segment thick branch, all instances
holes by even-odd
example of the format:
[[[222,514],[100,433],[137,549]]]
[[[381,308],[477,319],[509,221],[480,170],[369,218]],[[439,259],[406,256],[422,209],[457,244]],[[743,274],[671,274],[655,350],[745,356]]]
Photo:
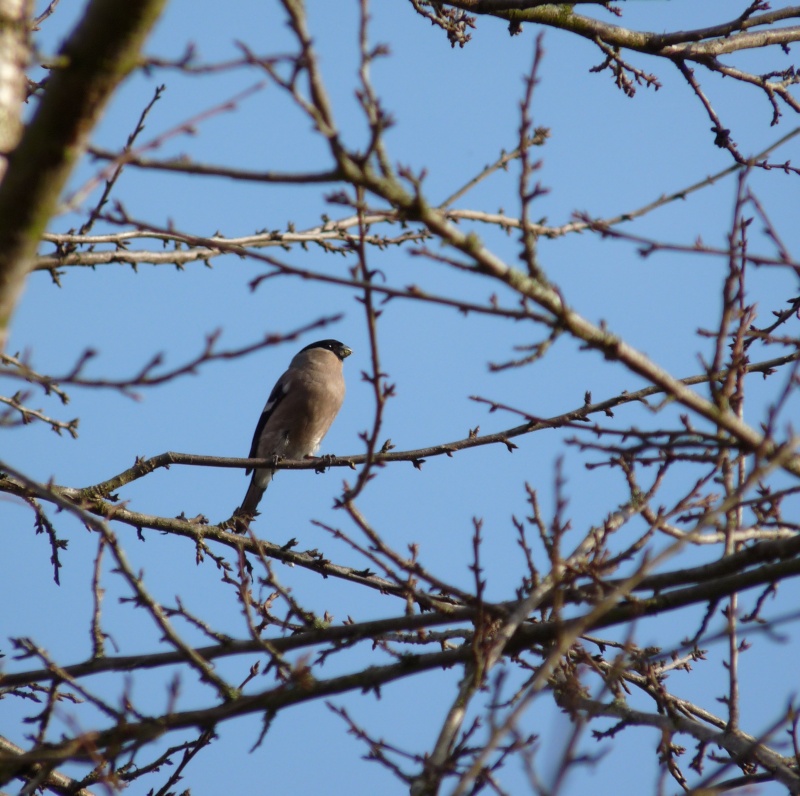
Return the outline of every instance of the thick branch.
[[[0,181],[6,171],[8,155],[18,144],[22,131],[22,109],[25,98],[26,84],[25,70],[29,56],[29,20],[31,12],[32,0],[0,0],[0,85]]]
[[[86,140],[112,93],[137,63],[144,40],[163,9],[167,0],[130,0],[121,6],[116,0],[92,0],[81,22],[62,48],[59,57],[59,68],[55,70],[39,106],[19,145],[10,157],[8,169],[0,188],[0,351],[4,348],[11,317],[27,274],[33,266],[36,249],[64,186],[86,144]]]
[[[594,41],[598,39],[608,45],[660,56],[672,57],[677,54],[685,58],[696,59],[753,48],[779,44],[783,45],[800,40],[800,26],[791,26],[768,31],[745,33],[753,28],[800,17],[800,6],[793,6],[764,13],[741,17],[709,27],[668,33],[638,31],[575,13],[572,8],[573,4],[542,3],[538,0],[447,0],[446,4],[473,13],[497,16],[516,23],[532,22],[562,29]]]
[[[87,789],[79,787],[79,783],[70,777],[57,771],[50,771],[41,781],[41,785],[49,791],[66,796],[93,796],[93,792]],[[25,755],[25,750],[0,735],[0,770],[4,765],[4,760],[11,760],[21,755]],[[37,762],[33,762],[28,765],[27,775],[38,778],[43,775],[43,767]]]

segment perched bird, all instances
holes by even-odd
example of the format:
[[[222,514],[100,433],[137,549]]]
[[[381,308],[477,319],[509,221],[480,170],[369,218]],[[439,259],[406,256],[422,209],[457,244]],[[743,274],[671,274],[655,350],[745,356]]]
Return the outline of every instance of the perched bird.
[[[351,349],[337,340],[325,339],[308,345],[293,358],[288,368],[273,387],[256,427],[248,458],[281,459],[298,460],[309,456],[316,451],[340,409],[345,395],[345,384],[343,376],[343,360],[352,353]],[[244,500],[234,515],[239,530],[245,530],[257,513],[257,507],[275,472],[274,467],[255,468]]]

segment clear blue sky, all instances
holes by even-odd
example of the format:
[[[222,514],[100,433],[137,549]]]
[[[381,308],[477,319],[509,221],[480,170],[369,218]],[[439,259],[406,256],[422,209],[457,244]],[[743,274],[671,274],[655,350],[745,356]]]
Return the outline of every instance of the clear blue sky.
[[[31,277],[14,322],[10,351],[26,351],[38,371],[63,373],[88,346],[98,352],[89,372],[108,377],[134,374],[158,350],[172,367],[196,355],[209,331],[222,329],[221,345],[235,347],[339,312],[345,317],[328,331],[355,350],[345,364],[349,395],[322,452],[359,453],[374,410],[369,387],[361,379],[369,349],[362,309],[346,289],[272,279],[253,292],[247,286],[263,267],[231,255],[185,268],[107,266],[66,271],[59,289],[42,273]],[[657,92],[640,87],[632,100],[616,89],[608,73],[589,74],[602,55],[584,41],[549,30],[533,109],[535,124],[551,129],[538,177],[550,191],[536,202],[534,215],[561,224],[576,210],[612,217],[729,166],[729,155],[714,146],[709,121],[677,71],[646,57],[630,56],[638,66],[656,71],[664,86]],[[470,587],[471,517],[483,517],[488,598],[509,599],[524,571],[510,517],[526,515],[524,481],[538,489],[546,516],[553,508],[553,463],[563,455],[570,517],[577,532],[601,521],[626,496],[619,476],[584,469],[585,460],[555,430],[520,439],[513,456],[500,445],[429,461],[419,473],[407,462],[383,469],[359,505],[387,541],[401,551],[419,542],[422,562],[453,582]],[[468,400],[478,394],[547,417],[579,406],[587,389],[596,401],[642,385],[623,369],[562,339],[551,356],[526,370],[490,375],[486,363],[514,357],[514,346],[540,340],[541,332],[409,303],[391,302],[379,326],[384,369],[398,389],[385,414],[384,434],[401,450],[458,439],[478,424],[485,433],[519,422]],[[386,137],[393,161],[427,172],[427,194],[440,201],[515,143],[523,85],[539,30],[529,25],[513,39],[499,20],[481,19],[468,47],[456,50],[403,0],[373,2],[371,41],[388,43],[392,54],[373,66],[374,84],[397,124]],[[245,456],[258,415],[274,380],[300,345],[290,344],[226,364],[215,364],[131,400],[109,391],[72,390],[69,407],[37,394],[28,403],[61,418],[81,417],[79,439],[60,438],[40,424],[6,432],[3,458],[36,477],[78,487],[106,479],[142,457],[169,451]],[[573,306],[594,322],[603,321],[679,377],[699,372],[698,355],[711,356],[711,344],[696,331],[717,321],[724,261],[665,253],[642,261],[633,246],[582,235],[541,244],[542,265]],[[400,784],[379,767],[359,761],[365,750],[321,703],[279,715],[262,748],[247,755],[261,728],[257,717],[218,727],[220,739],[191,765],[182,784],[198,796],[223,792],[307,793],[346,782],[348,793],[401,793]],[[61,662],[88,656],[92,565],[97,540],[68,517],[54,517],[68,542],[60,588],[52,582],[48,543],[33,533],[30,510],[7,498],[0,509],[7,531],[0,580],[2,638],[31,634]],[[128,169],[114,194],[133,218],[199,235],[240,235],[293,223],[300,230],[340,211],[324,203],[325,190],[183,178]],[[256,169],[313,170],[331,165],[307,122],[271,84],[229,112],[198,124],[196,135],[172,138],[155,156],[185,154],[197,161]],[[287,50],[287,32],[277,4],[245,0],[223,7],[209,0],[173,0],[146,49],[149,54],[176,59],[191,42],[203,62],[237,57],[236,40],[261,53]],[[233,595],[210,562],[198,567],[191,543],[145,531],[143,544],[130,528],[119,528],[128,553],[156,597],[170,604],[176,595],[214,627],[240,638],[246,630]],[[119,149],[159,82],[168,88],[146,122],[145,141],[234,96],[261,78],[245,71],[200,79],[169,72],[133,78],[116,97],[92,141],[100,146]],[[331,505],[347,473],[280,472],[265,498],[256,531],[275,542],[298,537],[301,549],[320,547],[332,560],[364,567],[356,555],[310,522],[346,523]],[[356,695],[340,700],[371,733],[418,752],[429,750],[455,688],[452,673],[436,673],[384,689],[380,699]],[[133,509],[168,516],[205,514],[213,523],[231,515],[247,483],[241,471],[173,467],[120,490]],[[356,3],[309,2],[310,21],[340,128],[350,144],[366,140],[356,101]],[[757,733],[776,720],[794,684],[797,647],[760,639],[758,651],[743,658],[743,725]],[[586,749],[610,754],[596,769],[570,779],[567,793],[632,794],[655,790],[654,733],[635,728],[615,747],[586,741]],[[733,208],[735,177],[655,213],[631,231],[689,244],[699,237],[722,246]],[[770,126],[771,109],[758,91],[697,73],[745,155],[759,152],[799,122],[787,114],[777,128]],[[277,575],[307,605],[340,621],[394,615],[396,602],[280,566]],[[390,283],[485,300],[491,287],[397,250],[371,255]],[[650,30],[690,28],[738,15],[743,2],[624,2],[623,24]],[[108,574],[104,619],[122,654],[155,650],[158,636],[147,617],[116,601],[126,590]],[[790,249],[800,242],[797,180],[769,172],[751,180]],[[717,712],[724,685],[721,646],[694,676],[674,675],[673,690]],[[516,212],[514,169],[487,180],[458,204],[462,207]],[[765,270],[748,285],[764,319],[783,302],[795,275]],[[541,733],[543,749],[557,754],[565,723],[544,696],[527,715],[526,731]],[[697,613],[650,624],[640,643],[674,644],[696,627]],[[159,710],[171,671],[132,685],[139,708]],[[43,49],[51,51],[83,7],[66,3],[42,29]],[[345,274],[348,262],[310,249],[283,254],[298,265]],[[508,262],[517,262],[517,239],[487,232],[487,239]],[[754,70],[788,66],[792,58],[754,53],[744,59]],[[231,658],[219,667],[233,682],[244,679],[251,661]],[[210,696],[186,682],[179,707],[203,706]],[[4,708],[0,732],[18,740],[14,709]],[[765,411],[755,384],[747,419],[756,425]],[[76,189],[98,172],[98,165],[85,161],[71,184]],[[504,780],[512,793],[523,792],[523,773],[512,767]],[[50,228],[63,231],[82,222],[80,215],[64,214]],[[652,422],[643,408],[626,408],[624,422]],[[800,163],[799,138],[778,155]],[[782,610],[797,587],[781,586]],[[344,661],[331,664],[327,676],[346,670]]]

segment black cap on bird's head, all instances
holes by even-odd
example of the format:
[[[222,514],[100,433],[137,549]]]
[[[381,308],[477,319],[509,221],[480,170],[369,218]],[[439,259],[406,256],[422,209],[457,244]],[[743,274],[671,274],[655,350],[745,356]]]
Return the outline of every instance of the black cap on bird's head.
[[[334,339],[325,339],[308,345],[302,349],[300,353],[313,349],[320,348],[328,350],[332,352],[341,360],[343,360],[352,353],[351,349],[339,341]]]

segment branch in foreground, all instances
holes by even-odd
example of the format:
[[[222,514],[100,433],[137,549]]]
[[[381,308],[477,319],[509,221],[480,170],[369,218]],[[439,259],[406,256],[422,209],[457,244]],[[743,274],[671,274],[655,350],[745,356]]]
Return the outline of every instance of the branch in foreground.
[[[0,186],[0,350],[5,349],[8,325],[26,277],[31,268],[43,226],[55,210],[59,196],[76,162],[75,154],[83,149],[88,135],[113,92],[136,64],[138,55],[151,28],[161,14],[167,0],[128,0],[122,12],[116,0],[91,0],[80,23],[61,49],[63,64],[50,79],[39,106],[21,139]]]
[[[93,792],[85,788],[79,787],[78,781],[57,771],[50,771],[45,774],[43,766],[38,762],[32,762],[27,767],[26,776],[32,777],[39,786],[53,792],[67,796],[94,796]],[[25,750],[0,735],[0,770],[5,768],[6,761],[11,761],[26,754]]]
[[[731,594],[800,575],[800,535],[789,539],[759,543],[708,564],[647,575],[630,587],[634,593],[651,592],[651,597],[631,597],[598,616],[591,625],[592,629],[624,624],[636,618],[651,616],[722,598]],[[266,642],[272,650],[285,652],[322,644],[373,638],[388,633],[452,623],[472,622],[481,611],[502,620],[518,602],[461,604],[441,593],[419,601],[426,612],[389,619],[339,625],[269,640],[234,640],[195,649],[206,660],[232,655],[263,651]],[[198,544],[215,541],[242,552],[269,557],[377,589],[383,593],[406,598],[409,591],[387,580],[333,564],[323,558],[295,552],[262,540],[229,533],[213,526],[202,526],[179,520],[165,520],[157,529],[194,539]],[[57,679],[66,674],[73,677],[88,676],[106,671],[127,671],[133,668],[149,668],[174,664],[184,660],[183,652],[177,651],[129,656],[104,656],[63,668],[63,674],[49,669],[0,675],[0,686],[9,687]],[[626,584],[627,578],[596,581],[586,585],[558,586],[559,599],[574,605],[593,605],[603,592],[613,592]],[[513,649],[517,651],[552,641],[563,627],[572,627],[571,620],[524,625],[514,636]],[[541,606],[551,606],[553,594],[542,598]],[[124,515],[113,518],[125,521]]]
[[[295,672],[296,680],[254,695],[242,696],[212,707],[184,712],[172,712],[157,719],[126,723],[92,734],[92,746],[97,749],[122,748],[151,741],[170,731],[191,726],[205,728],[226,720],[256,712],[273,715],[285,707],[349,691],[374,691],[387,684],[424,672],[468,662],[475,655],[471,644],[465,643],[458,649],[418,655],[404,655],[399,663],[370,668],[326,680],[311,680],[299,669]],[[668,595],[656,596],[645,602],[635,601],[621,604],[596,617],[585,630],[627,623],[633,619],[652,615],[694,603],[703,603],[713,596],[718,597],[783,577],[800,575],[800,560],[790,560],[777,565],[768,565],[750,573],[746,583],[738,579],[720,579],[703,587],[690,587]],[[518,630],[505,646],[503,655],[516,655],[526,650],[555,642],[563,635],[569,635],[574,627],[582,627],[586,619],[578,618],[572,620],[527,624]],[[6,773],[13,775],[32,763],[58,763],[68,759],[91,759],[91,752],[86,752],[80,736],[24,754],[6,762]],[[440,618],[449,621],[470,620],[476,609],[464,609],[444,616],[403,617],[397,621],[408,627],[417,622],[439,624]],[[246,650],[219,645],[215,648],[203,648],[203,657],[207,659],[215,655],[236,654]],[[54,673],[42,671],[8,676],[17,680],[52,679]],[[337,636],[360,633],[360,627],[331,628],[331,634]],[[102,664],[78,664],[77,676],[92,674],[91,668]],[[147,656],[155,666],[174,662],[162,656]],[[296,645],[306,639],[273,639],[279,645]],[[326,631],[312,634],[311,643],[322,643]],[[773,764],[765,762],[768,768],[773,770]],[[783,567],[780,574],[775,567]]]

